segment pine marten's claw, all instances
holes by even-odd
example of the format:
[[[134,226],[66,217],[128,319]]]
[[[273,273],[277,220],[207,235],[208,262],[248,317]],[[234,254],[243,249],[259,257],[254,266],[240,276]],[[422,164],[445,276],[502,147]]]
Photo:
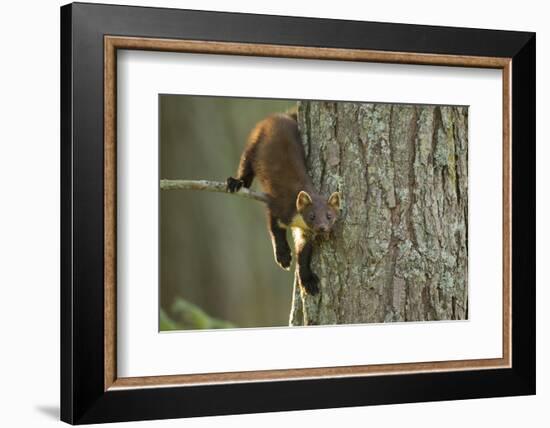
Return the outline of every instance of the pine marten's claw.
[[[290,268],[292,257],[290,251],[284,252],[285,251],[276,252],[276,261],[279,266],[283,269],[285,270],[289,270]]]
[[[313,296],[318,294],[319,290],[319,289],[318,285],[319,281],[318,277],[313,272],[310,277],[300,282],[303,288],[306,293]]]
[[[241,188],[243,185],[243,180],[236,179],[232,177],[228,177],[226,181],[226,190],[231,193],[238,192]]]

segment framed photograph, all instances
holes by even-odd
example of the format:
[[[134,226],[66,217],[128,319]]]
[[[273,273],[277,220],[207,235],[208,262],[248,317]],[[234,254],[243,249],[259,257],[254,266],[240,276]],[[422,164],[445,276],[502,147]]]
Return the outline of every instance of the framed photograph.
[[[535,37],[532,33],[76,3],[61,7],[61,248],[61,419],[75,424],[535,394]]]

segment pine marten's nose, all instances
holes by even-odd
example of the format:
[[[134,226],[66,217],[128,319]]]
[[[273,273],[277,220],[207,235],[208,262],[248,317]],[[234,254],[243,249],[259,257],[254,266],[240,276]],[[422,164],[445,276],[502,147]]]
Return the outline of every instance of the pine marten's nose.
[[[319,232],[324,233],[328,232],[328,226],[325,225],[321,225],[319,228]]]

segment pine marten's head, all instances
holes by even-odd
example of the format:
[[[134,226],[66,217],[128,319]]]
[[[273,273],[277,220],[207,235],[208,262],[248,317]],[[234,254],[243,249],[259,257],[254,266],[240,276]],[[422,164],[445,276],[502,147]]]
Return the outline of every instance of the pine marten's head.
[[[307,229],[317,235],[327,236],[330,232],[340,213],[341,197],[339,192],[335,192],[327,199],[318,195],[311,195],[305,191],[300,191],[297,196],[296,203],[297,212]]]

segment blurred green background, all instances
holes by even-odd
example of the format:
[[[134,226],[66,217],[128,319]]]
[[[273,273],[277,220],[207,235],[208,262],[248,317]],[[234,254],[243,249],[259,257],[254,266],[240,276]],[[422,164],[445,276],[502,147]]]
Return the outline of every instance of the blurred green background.
[[[172,330],[210,328],[282,326],[288,325],[292,291],[293,276],[276,265],[266,224],[265,209],[262,203],[224,194],[189,190],[169,190],[160,192],[160,330]],[[245,145],[248,134],[257,122],[272,113],[285,111],[297,105],[295,100],[274,100],[176,95],[160,95],[160,179],[206,179],[220,181],[235,175],[241,153]]]

